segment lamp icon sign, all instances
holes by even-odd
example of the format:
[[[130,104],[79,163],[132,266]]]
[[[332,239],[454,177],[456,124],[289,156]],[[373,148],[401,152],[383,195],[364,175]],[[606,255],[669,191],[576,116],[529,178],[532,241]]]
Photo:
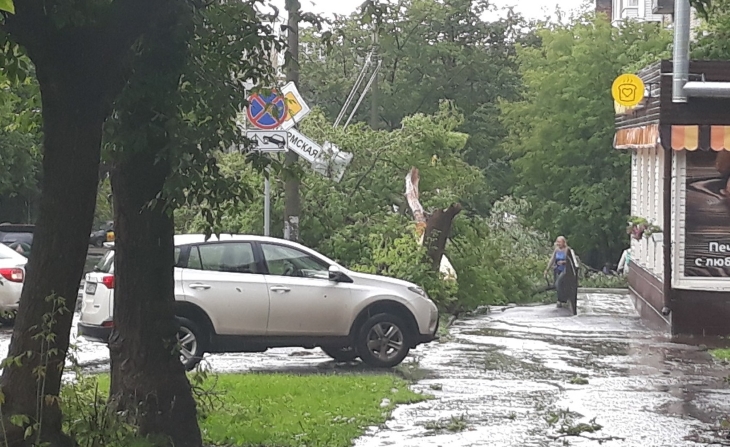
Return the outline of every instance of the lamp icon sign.
[[[633,107],[639,104],[644,99],[645,89],[644,83],[638,76],[631,74],[624,74],[616,78],[612,86],[612,94],[614,101],[620,105],[626,107]]]

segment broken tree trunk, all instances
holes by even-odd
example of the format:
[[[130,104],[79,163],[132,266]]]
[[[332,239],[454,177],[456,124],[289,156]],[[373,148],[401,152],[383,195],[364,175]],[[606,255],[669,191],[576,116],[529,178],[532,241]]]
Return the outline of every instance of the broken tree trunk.
[[[416,225],[416,230],[421,240],[421,244],[425,246],[434,270],[440,270],[443,275],[456,277],[444,253],[447,241],[450,234],[453,220],[463,208],[457,203],[451,204],[447,209],[438,209],[429,215],[426,214],[419,200],[419,170],[413,166],[406,177],[405,194],[408,204],[412,211]]]

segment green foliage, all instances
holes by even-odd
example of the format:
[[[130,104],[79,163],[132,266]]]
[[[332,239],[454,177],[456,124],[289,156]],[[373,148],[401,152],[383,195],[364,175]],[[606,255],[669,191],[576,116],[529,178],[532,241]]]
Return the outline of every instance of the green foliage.
[[[79,447],[95,447],[99,446],[118,447],[150,447],[154,444],[138,437],[134,427],[124,422],[122,415],[116,413],[107,406],[108,400],[108,380],[100,380],[100,376],[92,375],[78,371],[74,380],[62,388],[60,396],[62,408],[64,415],[64,432],[73,438]]]
[[[333,40],[323,44],[324,33],[308,31],[301,37],[306,49],[303,53],[301,92],[310,103],[322,107],[327,117],[332,120],[337,116],[374,41],[382,66],[378,79],[376,127],[397,130],[405,117],[419,113],[432,114],[437,112],[441,100],[449,99],[465,116],[457,130],[470,135],[460,155],[464,160],[488,173],[487,179],[491,187],[475,198],[473,203],[464,203],[486,211],[493,200],[505,194],[511,185],[512,177],[500,144],[506,133],[499,119],[498,99],[512,100],[517,97],[520,83],[516,63],[514,41],[521,41],[524,21],[514,13],[493,21],[484,20],[495,7],[478,0],[453,0],[446,2],[431,0],[408,0],[395,3],[369,1],[363,4],[361,14],[337,18],[332,25]],[[356,123],[370,119],[372,106],[366,101],[355,116]]]
[[[251,201],[253,194],[238,172],[222,174],[216,158],[221,150],[240,147],[244,139],[237,121],[245,105],[247,79],[263,87],[274,83],[274,69],[270,64],[272,51],[282,51],[284,42],[273,33],[272,17],[257,13],[255,0],[242,2],[214,2],[201,9],[196,8],[185,14],[171,42],[164,49],[151,44],[140,54],[136,74],[118,102],[115,117],[105,128],[107,157],[118,161],[142,153],[156,153],[157,161],[170,164],[170,171],[165,188],[158,197],[170,208],[193,207],[200,211],[206,222],[206,231],[219,223],[218,203],[225,202]],[[251,154],[248,161],[260,167],[261,158]]]
[[[395,405],[422,401],[426,398],[409,390],[407,382],[391,375],[305,375],[265,374],[235,374],[215,376],[200,376],[200,381],[193,372],[189,377],[194,387],[201,387],[215,393],[218,398],[216,406],[201,405],[206,410],[198,414],[205,445],[259,445],[327,447],[346,447],[368,427],[384,423]],[[149,440],[137,438],[132,427],[122,422],[123,416],[110,411],[106,406],[109,384],[108,376],[77,374],[75,379],[64,386],[61,395],[65,430],[74,437],[80,447],[117,446],[144,447],[156,445]],[[201,407],[200,396],[196,396]]]
[[[621,27],[614,27],[603,18],[588,18],[566,25],[557,25],[537,31],[542,43],[539,47],[520,48],[518,52],[520,68],[524,84],[524,91],[521,101],[502,103],[503,122],[511,134],[504,146],[513,154],[518,186],[515,192],[529,200],[530,207],[525,216],[528,224],[552,236],[565,235],[574,248],[588,264],[599,265],[618,256],[627,242],[622,230],[625,216],[629,214],[630,154],[612,149],[614,113],[610,92],[611,82],[630,64],[649,54],[663,54],[671,37],[651,24],[629,23]]]
[[[514,215],[527,206],[524,201],[509,199],[496,203],[492,218],[486,219],[468,212],[458,215],[454,223],[451,243],[447,244],[446,254],[458,273],[458,282],[442,281],[432,269],[423,247],[418,244],[409,208],[404,198],[405,177],[412,165],[420,170],[420,199],[426,211],[443,208],[454,202],[468,203],[485,192],[486,184],[479,169],[466,163],[461,156],[467,136],[457,131],[462,123],[462,116],[448,103],[444,103],[436,114],[405,117],[402,128],[392,131],[374,131],[360,124],[351,126],[345,131],[335,128],[316,110],[302,124],[302,132],[317,142],[331,141],[343,150],[354,153],[354,159],[341,183],[337,184],[305,168],[301,171],[302,187],[301,239],[303,243],[355,270],[401,278],[422,285],[445,312],[469,310],[481,305],[530,300],[549,255],[545,236],[530,230]],[[263,205],[260,201],[245,205],[229,202],[222,208],[221,231],[261,234],[263,227]],[[240,175],[249,188],[262,190],[264,177],[246,163],[245,157],[239,154],[227,154],[220,157],[221,172]],[[283,186],[281,181],[272,176],[272,234],[282,234]],[[204,230],[206,221],[201,210],[180,209],[176,217],[182,232]]]
[[[628,276],[619,274],[608,274],[598,271],[589,270],[583,265],[580,274],[579,283],[580,287],[586,288],[607,289],[628,289]]]
[[[693,58],[697,59],[714,60],[726,60],[730,59],[730,1],[726,0],[713,0],[707,7],[707,14],[705,19],[698,29],[697,40],[693,42],[692,53]]]
[[[112,193],[110,180],[109,176],[104,176],[99,182],[94,220],[94,225],[97,226],[106,222],[113,220]]]
[[[39,98],[38,85],[30,78],[24,81],[12,80],[3,72],[0,76],[0,172],[4,172],[0,180],[0,221],[20,222],[30,220],[32,213],[32,205],[39,195],[38,184],[41,170],[40,137],[38,122],[40,114],[36,108]]]
[[[15,9],[13,0],[0,0],[0,11],[5,11],[13,14],[15,13]]]
[[[710,350],[710,354],[716,359],[723,361],[730,361],[730,349],[726,348],[719,348],[721,349],[716,349]]]
[[[226,394],[226,410],[210,416],[200,423],[209,442],[218,445],[269,445],[297,447],[303,445],[314,447],[349,447],[353,439],[362,434],[367,427],[383,423],[396,404],[419,402],[425,398],[410,391],[405,381],[386,375],[307,375],[257,375],[220,376],[219,389]],[[381,408],[381,402],[387,398],[389,403]]]

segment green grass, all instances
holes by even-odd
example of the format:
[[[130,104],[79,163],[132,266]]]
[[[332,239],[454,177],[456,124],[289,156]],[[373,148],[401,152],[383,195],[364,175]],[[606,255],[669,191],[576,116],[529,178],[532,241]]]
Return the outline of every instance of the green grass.
[[[386,421],[395,405],[421,401],[427,398],[410,390],[406,381],[390,374],[378,375],[344,375],[236,374],[225,374],[210,379],[216,384],[212,392],[217,396],[217,404],[199,420],[205,444],[228,446],[325,447],[349,447],[353,439],[363,434],[367,427],[380,425]],[[109,382],[108,375],[100,375],[97,379],[101,389],[106,391]]]
[[[419,401],[425,398],[409,390],[405,381],[390,375],[310,375],[306,376],[267,374],[252,374],[248,375],[225,375],[219,377],[218,390],[224,393],[223,411],[215,412],[200,422],[206,441],[220,445],[256,445],[271,446],[346,447],[369,426],[378,425],[386,421],[394,405]],[[381,407],[384,398],[390,400],[386,407]]]
[[[710,350],[711,355],[715,358],[719,360],[721,360],[730,361],[730,349],[726,348],[727,349],[716,349]]]

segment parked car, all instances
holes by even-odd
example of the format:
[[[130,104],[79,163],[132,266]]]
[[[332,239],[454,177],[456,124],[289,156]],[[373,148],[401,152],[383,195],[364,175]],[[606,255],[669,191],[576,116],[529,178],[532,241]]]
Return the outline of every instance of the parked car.
[[[92,232],[90,235],[89,245],[92,245],[96,247],[102,247],[105,242],[112,242],[114,239],[114,225],[113,221],[108,221],[101,226],[98,230]]]
[[[175,237],[175,310],[180,324],[179,335],[181,359],[188,369],[192,369],[206,353],[243,352],[263,352],[272,347],[320,347],[330,356],[339,361],[350,361],[359,357],[367,364],[378,367],[392,367],[403,361],[410,349],[435,339],[439,319],[437,308],[424,291],[416,285],[402,280],[350,271],[315,251],[293,242],[260,236],[230,235],[212,236],[208,241],[202,235],[179,235]],[[87,273],[78,333],[94,341],[107,342],[113,327],[114,250],[110,250],[91,273]]]
[[[16,224],[4,223],[0,225],[0,242],[26,257],[29,257],[33,239],[34,225],[24,224]]]
[[[25,270],[27,262],[27,258],[8,246],[0,243],[0,323],[5,324],[11,324],[14,320],[23,286],[25,277]]]

